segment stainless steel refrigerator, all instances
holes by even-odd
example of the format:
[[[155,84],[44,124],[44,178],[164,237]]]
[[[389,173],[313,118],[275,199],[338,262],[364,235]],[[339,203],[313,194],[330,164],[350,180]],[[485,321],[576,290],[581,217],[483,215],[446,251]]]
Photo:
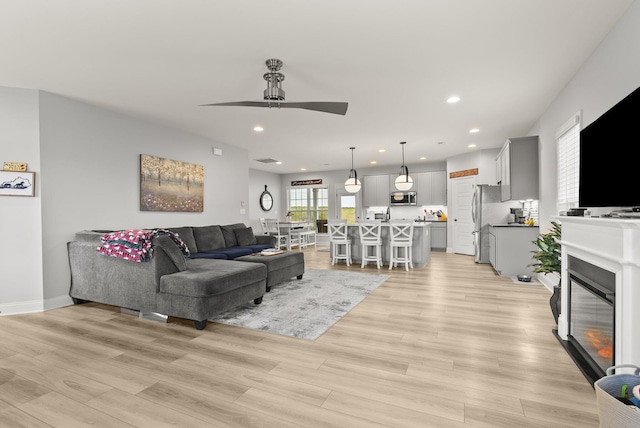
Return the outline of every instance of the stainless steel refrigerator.
[[[472,219],[474,223],[474,229],[475,263],[489,263],[489,224],[507,224],[511,208],[522,208],[520,201],[501,201],[500,186],[490,185],[477,185],[472,200]]]

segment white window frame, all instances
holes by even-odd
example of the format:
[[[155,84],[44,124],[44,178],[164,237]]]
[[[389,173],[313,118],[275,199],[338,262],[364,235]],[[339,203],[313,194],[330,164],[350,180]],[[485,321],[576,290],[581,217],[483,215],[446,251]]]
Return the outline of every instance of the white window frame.
[[[579,169],[581,120],[582,115],[580,110],[567,120],[558,130],[555,135],[557,151],[557,207],[558,213],[568,210],[572,208],[577,208],[579,203]]]

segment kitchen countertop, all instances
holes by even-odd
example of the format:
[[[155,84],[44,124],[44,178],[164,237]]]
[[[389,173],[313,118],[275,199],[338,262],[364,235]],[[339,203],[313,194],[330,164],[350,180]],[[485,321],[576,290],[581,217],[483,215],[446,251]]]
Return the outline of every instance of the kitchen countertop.
[[[524,224],[514,223],[509,223],[507,224],[490,224],[491,227],[535,227],[535,228],[539,227],[538,225],[534,225],[532,226]]]

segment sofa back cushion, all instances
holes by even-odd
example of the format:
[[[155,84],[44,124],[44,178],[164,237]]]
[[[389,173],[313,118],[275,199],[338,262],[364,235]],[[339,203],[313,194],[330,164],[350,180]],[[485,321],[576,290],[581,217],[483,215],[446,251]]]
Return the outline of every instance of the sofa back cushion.
[[[257,243],[256,238],[253,232],[252,227],[242,228],[233,229],[235,234],[236,239],[239,246],[246,246],[253,245]]]
[[[187,226],[185,227],[168,228],[166,229],[177,234],[187,247],[190,253],[197,253],[199,250],[197,246],[192,227]]]
[[[216,225],[208,226],[193,227],[193,233],[198,252],[210,251],[213,250],[226,247],[223,233],[220,226]]]
[[[248,227],[243,223],[237,223],[233,224],[221,226],[222,232],[224,236],[225,243],[225,247],[239,246],[234,230],[239,228],[244,229]]]
[[[164,252],[175,266],[178,271],[183,271],[187,269],[186,259],[184,255],[178,246],[170,237],[165,235],[160,235],[162,236],[157,236],[154,240],[154,252],[158,252],[160,251]]]

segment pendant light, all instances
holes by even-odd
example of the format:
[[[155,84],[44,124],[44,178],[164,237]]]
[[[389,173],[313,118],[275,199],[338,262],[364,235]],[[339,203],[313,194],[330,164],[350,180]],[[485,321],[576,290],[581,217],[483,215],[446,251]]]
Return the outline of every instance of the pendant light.
[[[353,166],[353,151],[356,147],[350,147],[352,160],[351,170],[350,170],[348,179],[345,182],[345,190],[350,193],[357,193],[361,188],[361,183],[357,177],[357,173]]]
[[[400,142],[402,149],[402,164],[399,175],[395,180],[395,186],[398,190],[402,191],[406,191],[411,189],[413,185],[413,179],[409,175],[408,167],[404,164],[404,146],[407,142]]]

